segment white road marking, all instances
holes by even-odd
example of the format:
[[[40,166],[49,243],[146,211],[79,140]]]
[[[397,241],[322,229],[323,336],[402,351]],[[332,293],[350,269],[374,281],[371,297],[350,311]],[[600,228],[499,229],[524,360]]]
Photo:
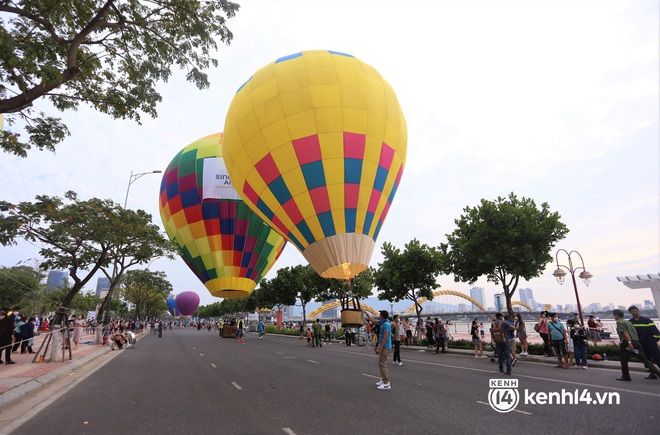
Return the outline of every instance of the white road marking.
[[[282,354],[284,353],[282,352],[277,351],[276,353],[281,355]]]
[[[656,397],[660,397],[660,393],[655,393],[626,389],[627,388],[616,387],[578,382],[570,380],[561,380],[554,378],[550,378],[514,373],[514,377],[519,378],[524,378],[533,379],[556,383],[575,385],[586,387],[605,389],[618,391],[635,394]],[[490,373],[494,375],[499,374],[492,369],[485,369],[475,368],[438,363],[434,362],[422,361],[411,359],[407,359],[407,363],[416,363],[469,371],[473,371],[486,373]],[[373,358],[376,355],[366,354],[362,352],[336,349],[332,352],[349,353]],[[593,369],[596,370],[601,370],[610,372],[613,370],[604,368],[602,369]]]
[[[200,357],[201,355],[203,358],[204,355],[200,353]]]
[[[523,411],[521,410],[513,409],[512,411],[520,413],[527,415],[532,415],[532,413]],[[476,401],[476,403],[482,404],[490,406],[490,404],[485,402],[480,401]]]
[[[231,383],[236,389],[241,390],[243,389],[239,386],[239,385],[234,382],[231,382]]]
[[[309,360],[309,358],[307,361],[312,363],[319,364],[319,362],[313,360]]]
[[[211,366],[215,368],[217,368],[217,366],[216,366],[212,363],[211,362]]]
[[[283,430],[286,434],[291,435],[296,435],[294,431],[293,431],[289,428],[283,428]]]
[[[362,373],[364,374],[361,375],[368,377],[374,378],[375,379],[380,379],[378,380],[382,379],[378,376],[376,376]]]

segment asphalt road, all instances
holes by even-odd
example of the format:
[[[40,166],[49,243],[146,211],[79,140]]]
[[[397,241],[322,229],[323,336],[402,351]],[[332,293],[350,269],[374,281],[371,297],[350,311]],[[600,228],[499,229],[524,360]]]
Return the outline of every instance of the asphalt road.
[[[469,433],[473,434],[514,433],[546,433],[550,431],[609,433],[617,428],[628,432],[657,433],[660,426],[660,382],[643,379],[644,373],[633,372],[633,382],[623,383],[615,380],[618,371],[604,369],[562,370],[547,364],[518,362],[511,377],[501,375],[488,359],[475,359],[471,355],[441,354],[406,349],[402,350],[403,367],[388,365],[392,390],[377,390],[375,384],[379,380],[376,356],[367,347],[346,347],[342,342],[309,349],[301,339],[270,335],[260,341],[253,332],[241,343],[206,331],[176,329],[164,333],[162,339],[150,334],[140,340],[135,348],[111,353],[115,356],[72,387],[58,393],[57,399],[47,401],[39,412],[25,412],[24,423],[11,433],[90,434],[132,433],[137,434],[282,434]],[[489,388],[490,379],[518,380],[518,388]],[[543,393],[551,393],[575,404],[541,404]],[[505,413],[496,412],[489,404],[489,397],[502,408],[510,408],[517,393],[518,403],[512,411]]]

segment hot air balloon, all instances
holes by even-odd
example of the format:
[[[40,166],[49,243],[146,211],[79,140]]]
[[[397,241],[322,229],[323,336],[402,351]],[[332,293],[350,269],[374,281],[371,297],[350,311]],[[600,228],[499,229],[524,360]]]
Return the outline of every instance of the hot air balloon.
[[[170,314],[174,319],[179,319],[180,315],[179,311],[176,306],[176,295],[170,295],[167,299],[167,303],[168,311]]]
[[[225,122],[223,153],[229,174],[237,191],[253,210],[300,250],[317,273],[326,278],[350,279],[367,268],[380,230],[393,200],[403,172],[407,143],[406,123],[394,91],[374,68],[350,55],[331,51],[305,51],[281,58],[257,71],[237,92],[230,105]]]
[[[194,292],[190,291],[186,291],[176,295],[175,302],[176,300],[176,306],[182,317],[186,318],[190,318],[198,308],[200,302],[200,298],[198,294]]]
[[[160,193],[160,213],[166,232],[177,246],[180,255],[213,296],[227,298],[241,298],[249,296],[259,281],[270,269],[281,253],[286,242],[281,236],[246,206],[234,189],[227,173],[222,155],[222,133],[217,133],[193,142],[176,155],[163,175]]]

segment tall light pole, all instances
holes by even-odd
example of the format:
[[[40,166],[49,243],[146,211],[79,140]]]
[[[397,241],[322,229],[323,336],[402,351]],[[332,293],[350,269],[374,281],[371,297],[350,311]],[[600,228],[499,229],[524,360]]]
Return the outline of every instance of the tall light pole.
[[[153,171],[134,174],[132,170],[130,175],[125,198],[124,209],[126,209],[128,197],[129,195],[130,187],[135,181],[143,176],[149,174],[153,174],[160,173],[163,171],[159,170],[153,170]]]
[[[575,272],[580,269],[583,271],[579,274],[579,278],[583,280],[586,285],[588,286],[593,275],[586,270],[582,256],[575,250],[568,252],[563,249],[559,249],[556,254],[556,262],[557,268],[553,273],[553,275],[557,280],[560,285],[563,285],[567,273],[561,268],[568,270],[571,275],[573,285],[576,297],[579,316],[581,325],[584,325],[583,316],[575,276]],[[558,258],[560,253],[563,253],[567,255],[568,265],[560,264]],[[582,266],[573,267],[572,254],[578,255]]]

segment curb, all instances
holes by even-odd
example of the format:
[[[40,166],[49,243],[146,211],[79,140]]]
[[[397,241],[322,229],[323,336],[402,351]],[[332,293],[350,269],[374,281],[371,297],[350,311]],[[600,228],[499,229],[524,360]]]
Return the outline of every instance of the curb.
[[[21,398],[27,394],[51,382],[65,374],[94,360],[110,352],[111,348],[107,345],[102,345],[102,348],[93,352],[86,356],[69,362],[69,363],[50,372],[28,381],[0,394],[0,408],[1,408]],[[143,338],[147,334],[139,334],[136,338],[136,342]]]

